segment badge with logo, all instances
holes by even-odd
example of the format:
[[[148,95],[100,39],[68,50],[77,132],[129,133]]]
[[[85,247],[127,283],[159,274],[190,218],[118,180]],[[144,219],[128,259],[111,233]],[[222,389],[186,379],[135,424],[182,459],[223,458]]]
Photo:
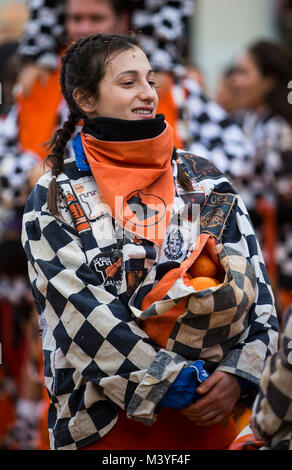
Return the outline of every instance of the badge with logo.
[[[124,220],[131,226],[149,227],[158,224],[163,218],[165,216],[166,210],[165,202],[159,197],[155,195],[151,194],[147,194],[140,190],[137,190],[130,194],[125,198],[123,206],[121,210],[121,215]]]
[[[95,271],[102,284],[105,286],[119,286],[122,281],[122,258],[121,251],[117,250],[112,250],[114,251],[100,253],[94,257],[90,264],[91,268]]]
[[[218,193],[213,191],[209,197],[208,200],[201,213],[200,222],[201,228],[201,232],[205,232],[209,233],[213,236],[220,242],[222,236],[225,225],[231,211],[237,199],[237,195],[230,193]]]
[[[181,230],[178,229],[175,234],[170,232],[167,237],[167,246],[164,251],[165,256],[170,260],[177,260],[183,256],[182,248],[183,246],[183,242],[184,242]]]

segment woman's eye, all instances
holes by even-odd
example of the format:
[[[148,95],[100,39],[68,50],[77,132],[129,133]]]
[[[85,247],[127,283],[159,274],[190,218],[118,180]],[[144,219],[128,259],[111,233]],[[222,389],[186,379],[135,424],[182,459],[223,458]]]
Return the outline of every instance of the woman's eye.
[[[129,86],[133,85],[134,82],[132,81],[128,81],[121,84],[124,86]]]
[[[158,88],[158,87],[157,83],[153,80],[149,80],[148,82],[151,87],[154,88]]]

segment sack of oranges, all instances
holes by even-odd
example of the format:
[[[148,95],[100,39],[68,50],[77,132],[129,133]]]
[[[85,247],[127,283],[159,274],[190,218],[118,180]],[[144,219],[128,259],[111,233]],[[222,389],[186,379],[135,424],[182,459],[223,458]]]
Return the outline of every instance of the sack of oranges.
[[[217,265],[214,260],[206,253],[201,253],[186,273],[185,282],[188,286],[188,283],[197,291],[209,288],[210,287],[216,287],[222,283],[222,272],[219,267],[219,261]]]

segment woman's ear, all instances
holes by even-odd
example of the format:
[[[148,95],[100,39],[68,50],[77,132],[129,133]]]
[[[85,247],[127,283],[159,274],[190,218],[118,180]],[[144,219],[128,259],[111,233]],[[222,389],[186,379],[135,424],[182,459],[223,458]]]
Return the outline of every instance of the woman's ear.
[[[96,117],[95,100],[93,96],[88,96],[88,93],[83,90],[80,88],[75,88],[72,95],[75,102],[83,113],[92,118],[92,117]]]

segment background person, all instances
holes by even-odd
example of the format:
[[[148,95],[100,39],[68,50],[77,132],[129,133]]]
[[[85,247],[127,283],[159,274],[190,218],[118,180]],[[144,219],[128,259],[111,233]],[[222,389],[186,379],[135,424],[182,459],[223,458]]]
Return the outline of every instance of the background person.
[[[245,201],[253,222],[262,235],[264,252],[269,274],[277,291],[279,302],[280,311],[284,311],[291,302],[292,273],[291,268],[291,241],[292,227],[291,223],[292,141],[292,108],[288,101],[288,83],[291,78],[291,59],[289,51],[283,46],[275,42],[267,41],[257,41],[249,46],[238,62],[234,76],[234,84],[236,88],[238,106],[248,111],[243,119],[242,126],[245,134],[252,144],[255,151],[254,158],[254,168],[249,177],[244,179],[236,186]]]

